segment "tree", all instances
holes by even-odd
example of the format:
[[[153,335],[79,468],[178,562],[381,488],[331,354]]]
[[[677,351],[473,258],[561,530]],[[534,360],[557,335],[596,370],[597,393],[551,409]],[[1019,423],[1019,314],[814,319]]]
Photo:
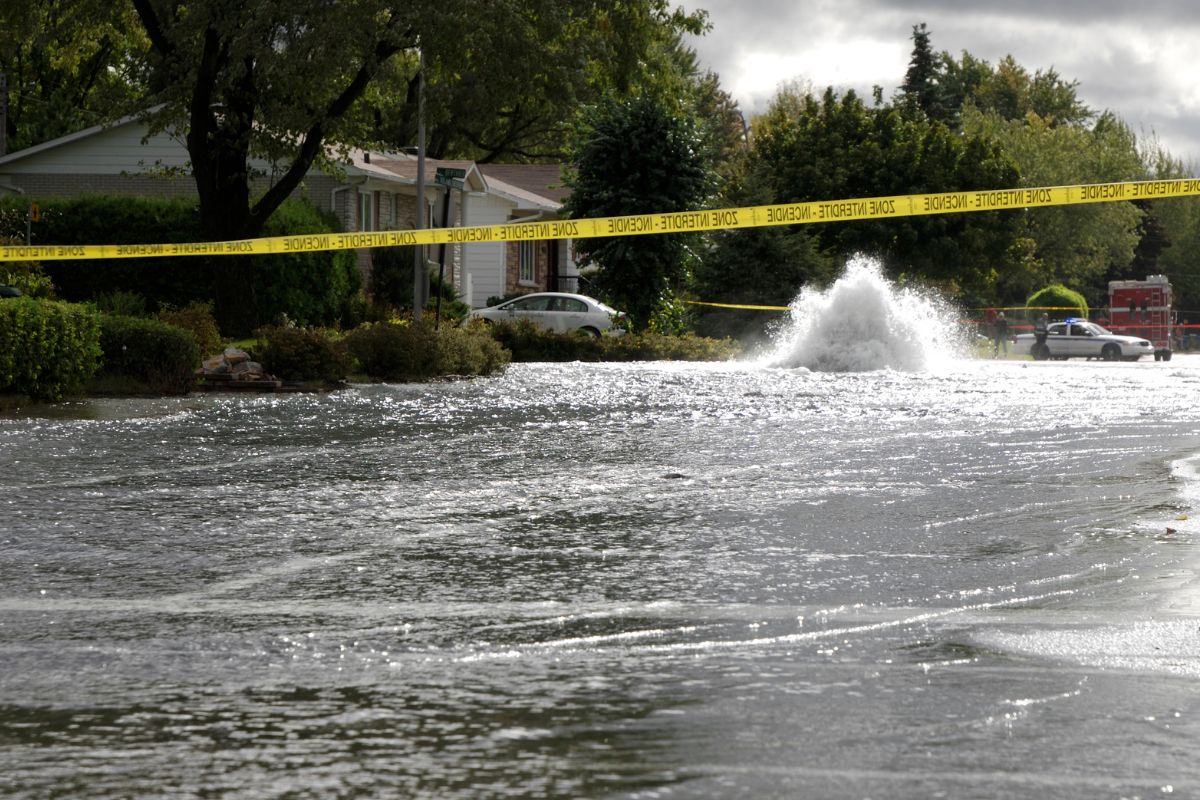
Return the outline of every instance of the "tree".
[[[161,107],[150,117],[156,128],[185,129],[205,237],[216,241],[257,236],[274,210],[295,191],[309,170],[356,145],[368,145],[376,131],[377,117],[363,99],[398,53],[413,59],[418,44],[426,56],[434,88],[454,92],[430,108],[440,109],[445,144],[435,143],[434,151],[474,137],[477,151],[514,152],[513,137],[535,142],[545,133],[538,126],[555,116],[552,97],[565,81],[603,68],[636,76],[634,67],[648,42],[659,35],[655,26],[701,24],[703,17],[667,13],[666,0],[500,0],[482,4],[464,0],[404,3],[397,0],[263,0],[251,3],[234,0],[132,0],[152,46],[150,99]],[[237,325],[249,300],[240,293],[237,261],[227,257],[214,264],[218,316]],[[279,165],[270,182],[258,182],[249,166],[253,156]],[[411,96],[406,93],[382,93],[387,102],[408,106]]]
[[[1145,174],[1132,132],[1112,114],[1101,115],[1092,129],[1052,124],[1031,113],[1023,120],[1008,120],[993,112],[968,111],[964,116],[964,130],[994,143],[1018,165],[1022,186],[1050,186],[1141,179]],[[1142,221],[1141,211],[1131,203],[1103,203],[1031,209],[1019,212],[1021,236],[1033,241],[1040,274],[1022,274],[1019,283],[1015,274],[1003,283],[1010,300],[1026,295],[1040,284],[1062,283],[1085,292],[1095,304],[1104,293],[1103,278],[1113,265],[1124,268],[1132,261]]]
[[[0,39],[0,73],[6,75],[9,97],[6,119],[7,149],[10,153],[99,123],[119,114],[132,112],[135,99],[145,90],[137,66],[146,45],[131,7],[124,3],[112,3],[105,0],[47,0],[43,2],[0,2],[0,29],[6,33]]]
[[[754,150],[750,157],[749,180],[770,187],[771,202],[801,202],[1012,187],[1018,175],[1005,155],[981,137],[955,135],[943,124],[900,113],[894,107],[866,107],[852,90],[840,96],[830,88],[819,98],[790,89],[783,90],[764,116],[755,120]],[[836,253],[842,260],[857,252],[880,257],[890,273],[935,282],[953,292],[984,292],[1006,263],[1015,233],[1010,214],[991,213],[942,215],[810,225],[822,251]]]
[[[568,179],[573,191],[564,206],[572,217],[605,217],[692,210],[701,207],[709,197],[713,174],[701,156],[701,138],[693,121],[656,98],[642,94],[628,100],[609,99],[585,112],[572,157],[576,172]],[[690,243],[684,234],[630,236],[579,240],[578,253],[600,267],[595,284],[601,295],[628,313],[636,326],[647,327],[657,311],[670,301],[686,277]]]
[[[957,130],[960,126],[962,110],[968,104],[974,105],[975,93],[992,77],[992,69],[986,60],[978,59],[965,50],[957,61],[950,53],[943,51],[939,56],[940,63],[938,70],[940,85],[947,114],[947,123]]]
[[[210,0],[184,4],[162,0],[132,0],[152,45],[152,99],[163,106],[151,118],[160,127],[179,126],[187,131],[186,140],[199,200],[201,227],[214,240],[247,238],[258,234],[273,211],[297,188],[313,164],[325,156],[326,141],[354,139],[347,123],[351,109],[389,58],[417,42],[418,32],[429,22],[415,10],[394,8],[382,0],[337,3],[272,0],[256,3]],[[284,168],[260,197],[252,198],[251,156],[263,156],[280,162]]]
[[[1153,202],[1148,212],[1153,218],[1155,227],[1161,229],[1165,244],[1157,253],[1153,263],[1143,264],[1143,271],[1136,274],[1111,276],[1110,278],[1144,278],[1149,274],[1167,274],[1172,286],[1175,307],[1181,310],[1179,322],[1200,323],[1200,317],[1194,309],[1200,308],[1200,269],[1197,265],[1195,255],[1200,249],[1200,202],[1195,198],[1173,198]],[[1150,179],[1187,178],[1197,173],[1194,167],[1172,156],[1154,137],[1143,145],[1142,159]]]
[[[1054,126],[1084,125],[1094,117],[1094,112],[1079,100],[1076,93],[1077,81],[1066,82],[1052,69],[1046,71],[1038,70],[1032,75],[1010,55],[1004,57],[987,78],[975,88],[969,97],[981,111],[990,111],[1009,121],[1025,120],[1032,113],[1045,123]]]
[[[924,23],[912,27],[913,50],[904,81],[900,86],[902,100],[919,109],[930,120],[947,121],[949,113],[940,83],[939,64],[931,45],[931,37]]]
[[[607,94],[627,95],[634,87],[664,86],[671,97],[681,93],[696,70],[694,55],[688,65],[680,34],[702,35],[708,28],[705,12],[671,10],[666,0],[588,2],[545,0],[505,0],[472,5],[472,17],[441,50],[426,48],[426,106],[427,150],[432,157],[470,158],[482,162],[561,160],[566,151],[573,119],[579,107],[594,103]],[[414,144],[417,130],[417,72],[415,55],[394,59],[367,97],[375,138],[399,146]]]

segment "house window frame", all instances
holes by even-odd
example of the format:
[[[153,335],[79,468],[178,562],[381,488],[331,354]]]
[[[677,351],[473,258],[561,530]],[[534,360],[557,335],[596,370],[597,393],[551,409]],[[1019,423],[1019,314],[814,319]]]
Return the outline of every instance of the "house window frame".
[[[518,284],[528,286],[535,286],[537,277],[536,264],[536,242],[528,241],[520,241],[518,245]]]
[[[373,192],[365,191],[358,191],[358,213],[357,226],[359,231],[372,231],[376,229],[375,224],[375,198]]]

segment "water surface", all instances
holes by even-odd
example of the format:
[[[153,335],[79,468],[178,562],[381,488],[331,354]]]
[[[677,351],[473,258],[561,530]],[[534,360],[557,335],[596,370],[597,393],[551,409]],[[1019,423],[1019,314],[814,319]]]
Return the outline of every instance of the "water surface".
[[[501,377],[445,384],[359,386],[335,394],[100,400],[22,411],[0,419],[0,770],[6,797],[851,798],[1104,798],[1200,795],[1200,609],[1195,582],[1200,436],[1200,360],[1181,356],[1169,363],[991,362],[928,354],[903,367],[801,367],[808,345],[785,335],[780,351],[762,361],[730,364],[514,365]]]

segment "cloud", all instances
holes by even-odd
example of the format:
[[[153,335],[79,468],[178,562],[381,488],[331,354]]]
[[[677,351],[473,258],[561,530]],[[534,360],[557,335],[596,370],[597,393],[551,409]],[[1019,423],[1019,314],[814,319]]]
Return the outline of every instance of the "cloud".
[[[1009,54],[1030,71],[1054,69],[1063,80],[1078,81],[1078,97],[1095,110],[1114,110],[1138,135],[1153,130],[1174,156],[1200,164],[1200,84],[1192,79],[1195,42],[1200,40],[1200,4],[1184,0],[1145,0],[1138,4],[1113,0],[1010,0],[1004,3],[965,3],[959,0],[773,0],[751,3],[734,0],[702,0],[684,5],[708,9],[714,30],[692,43],[705,66],[715,71],[746,113],[762,112],[780,84],[807,80],[816,88],[854,89],[868,98],[875,84],[889,97],[902,80],[911,54],[913,25],[927,23],[933,47],[959,56],[964,50],[993,64]]]

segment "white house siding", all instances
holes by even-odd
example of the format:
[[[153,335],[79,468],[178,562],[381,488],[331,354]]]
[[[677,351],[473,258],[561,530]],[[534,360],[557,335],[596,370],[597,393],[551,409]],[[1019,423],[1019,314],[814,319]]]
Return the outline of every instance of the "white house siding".
[[[188,162],[186,149],[181,141],[162,133],[152,136],[142,145],[141,138],[145,130],[140,124],[127,124],[97,132],[93,135],[69,141],[28,154],[19,161],[0,168],[0,172],[7,174],[47,174],[86,175],[151,173],[160,172],[165,168],[185,168]]]
[[[578,278],[578,268],[573,257],[573,240],[563,239],[554,243],[558,250],[560,286],[550,288],[570,292],[581,292],[582,287]]]
[[[92,128],[0,157],[0,196],[15,194],[38,200],[92,194],[195,198],[196,191],[189,165],[189,157],[182,138],[160,133],[146,138],[146,125],[132,118],[108,128]],[[336,216],[345,230],[357,230],[358,192],[372,192],[374,223],[380,228],[408,228],[414,225],[416,210],[423,206],[431,218],[441,211],[439,188],[427,183],[425,205],[414,198],[415,160],[383,155],[374,162],[365,154],[349,163],[348,176],[335,177],[311,170],[295,193]],[[499,180],[487,181],[471,162],[436,162],[468,170],[469,193],[463,208],[452,213],[452,225],[493,225],[538,212],[553,213],[557,201]],[[509,253],[503,243],[471,243],[452,246],[447,254],[447,273],[461,290],[471,289],[468,300],[473,307],[483,307],[489,298],[505,294]],[[250,165],[268,176],[254,183],[252,192],[264,192],[269,185],[274,170],[262,161]],[[572,274],[569,252],[560,251],[560,274]],[[369,250],[359,250],[357,256],[364,273],[369,265]],[[428,259],[437,260],[437,248],[429,247]],[[452,199],[456,205],[463,197],[457,190]]]
[[[466,275],[470,275],[471,295],[469,302],[473,308],[485,307],[490,297],[498,297],[504,295],[505,277],[505,244],[493,242],[481,243],[471,243],[463,245],[463,276],[461,285],[466,286]],[[513,205],[493,195],[472,193],[468,201],[468,216],[467,225],[493,225],[506,223]]]

